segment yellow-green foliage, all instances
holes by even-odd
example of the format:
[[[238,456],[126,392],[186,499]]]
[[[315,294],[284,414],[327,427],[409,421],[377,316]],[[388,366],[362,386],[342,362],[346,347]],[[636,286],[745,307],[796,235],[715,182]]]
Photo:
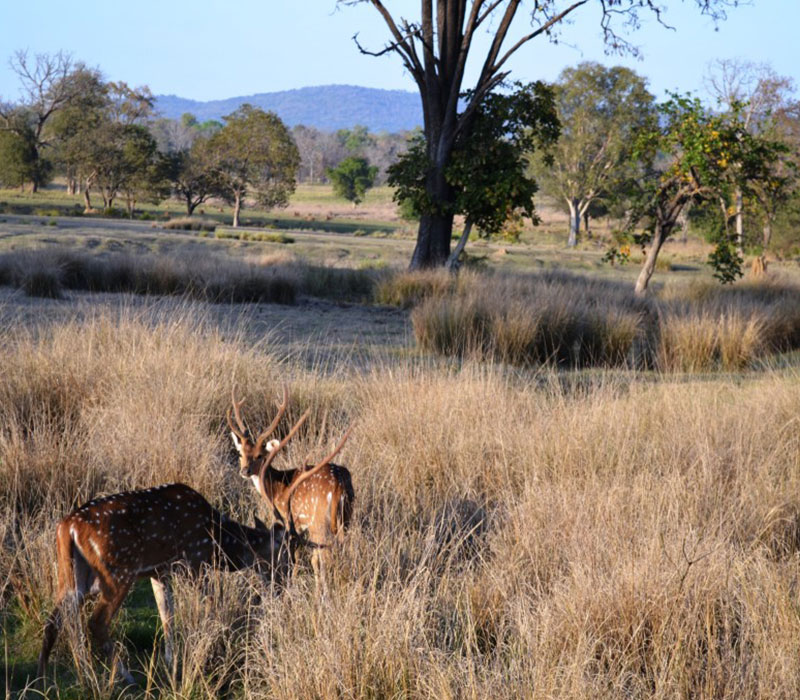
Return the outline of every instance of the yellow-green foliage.
[[[439,697],[546,698],[791,698],[800,686],[798,533],[800,529],[800,433],[795,429],[800,388],[797,375],[762,375],[742,381],[652,382],[599,373],[577,388],[555,373],[518,374],[466,363],[459,371],[404,364],[360,371],[343,363],[324,375],[283,359],[283,349],[255,348],[217,332],[196,308],[158,305],[140,312],[108,312],[29,331],[3,326],[0,372],[0,612],[13,661],[31,667],[37,647],[16,642],[38,637],[53,596],[53,535],[56,521],[76,504],[98,494],[177,480],[187,482],[230,515],[249,522],[253,506],[270,511],[238,476],[223,419],[234,382],[252,426],[264,426],[274,412],[282,383],[290,383],[292,419],[312,407],[308,428],[288,451],[289,462],[324,452],[351,422],[356,426],[340,460],[352,470],[357,497],[354,524],[334,559],[328,596],[316,600],[307,569],[285,595],[271,597],[252,573],[214,575],[205,586],[180,578],[176,584],[178,652],[183,673],[171,681],[160,653],[147,644],[130,659],[143,684],[132,696],[216,697],[232,692],[243,698]],[[54,656],[63,693],[83,697],[107,697],[101,669],[90,664],[77,679],[65,635]],[[436,524],[471,500],[486,513],[484,532],[471,533],[456,521],[457,539],[446,542]],[[115,635],[125,636],[124,613]]]

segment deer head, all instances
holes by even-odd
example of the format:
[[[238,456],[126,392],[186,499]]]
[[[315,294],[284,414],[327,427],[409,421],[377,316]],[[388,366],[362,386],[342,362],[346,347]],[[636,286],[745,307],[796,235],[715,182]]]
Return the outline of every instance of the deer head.
[[[254,439],[244,424],[240,411],[243,401],[237,401],[235,397],[235,389],[232,389],[232,407],[227,410],[226,417],[234,444],[239,455],[240,475],[246,479],[251,479],[258,490],[263,493],[259,487],[262,480],[259,475],[265,473],[279,453],[305,422],[310,413],[310,408],[305,412],[281,441],[268,439],[278,426],[286,411],[288,404],[288,390],[284,385],[283,392],[283,399],[276,415],[271,424]]]

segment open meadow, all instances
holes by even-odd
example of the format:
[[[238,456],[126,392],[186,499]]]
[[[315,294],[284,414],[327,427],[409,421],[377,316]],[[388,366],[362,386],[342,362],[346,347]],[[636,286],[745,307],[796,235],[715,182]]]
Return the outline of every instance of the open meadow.
[[[353,523],[335,552],[325,597],[316,594],[307,551],[288,589],[273,596],[254,572],[210,573],[203,583],[178,575],[175,585],[178,673],[167,668],[155,604],[147,581],[137,585],[114,622],[113,635],[138,684],[126,689],[86,655],[76,630],[66,625],[51,659],[46,698],[796,698],[800,692],[800,374],[800,282],[794,262],[772,263],[767,277],[720,288],[703,262],[709,250],[698,241],[668,243],[649,299],[634,299],[635,263],[620,269],[603,264],[601,240],[564,251],[558,215],[547,216],[543,233],[525,232],[520,243],[476,242],[468,248],[474,263],[459,275],[403,272],[414,243],[407,224],[393,218],[384,192],[359,222],[312,190],[301,193],[285,212],[294,222],[316,220],[315,231],[284,220],[238,231],[166,228],[163,222],[65,216],[60,192],[23,213],[10,206],[0,216],[0,614],[6,698],[42,697],[34,686],[42,629],[55,597],[55,525],[68,511],[98,495],[180,481],[241,522],[272,517],[263,500],[240,477],[225,418],[234,386],[254,429],[270,423],[286,384],[292,399],[280,433],[309,408],[311,417],[277,462],[284,467],[327,452],[351,423],[354,429],[337,461],[351,470],[356,497]]]

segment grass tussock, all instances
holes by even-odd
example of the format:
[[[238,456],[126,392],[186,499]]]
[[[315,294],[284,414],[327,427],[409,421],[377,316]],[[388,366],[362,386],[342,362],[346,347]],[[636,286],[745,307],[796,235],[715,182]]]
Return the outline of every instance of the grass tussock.
[[[63,249],[14,251],[0,255],[0,284],[17,287],[30,296],[60,298],[66,290],[97,292],[121,292],[148,295],[177,295],[200,301],[223,302],[257,302],[293,304],[300,294],[345,301],[370,299],[377,284],[387,272],[374,269],[331,268],[306,264],[285,255],[262,256],[260,260],[242,261],[216,255],[173,257],[111,253],[100,256]]]
[[[223,418],[235,382],[253,427],[268,423],[287,377],[292,391],[291,420],[310,407],[309,428],[288,448],[288,462],[324,452],[350,423],[357,425],[339,461],[352,470],[357,497],[356,519],[342,546],[336,550],[326,598],[317,601],[307,567],[283,596],[272,596],[253,573],[213,574],[204,585],[180,577],[176,583],[176,635],[182,675],[172,678],[163,662],[149,587],[134,592],[115,630],[142,685],[132,696],[236,697],[610,697],[793,697],[800,684],[797,605],[800,507],[796,410],[800,397],[798,378],[767,375],[746,382],[636,383],[601,375],[590,391],[565,391],[555,374],[540,374],[536,382],[469,363],[459,371],[396,367],[324,376],[284,362],[213,330],[193,306],[169,317],[158,310],[112,313],[32,331],[2,330],[4,361],[0,368],[0,561],[0,616],[8,646],[12,694],[23,687],[33,668],[44,617],[53,601],[53,528],[64,512],[93,495],[176,480],[187,482],[226,512],[247,522],[254,506],[269,511],[237,473]],[[76,674],[67,633],[53,655],[64,696],[104,697],[107,676],[88,660]]]
[[[566,367],[653,367],[669,372],[739,371],[754,366],[771,354],[800,348],[800,287],[780,282],[723,287],[704,284],[668,287],[660,296],[637,300],[627,284],[560,272],[523,276],[470,273],[457,281],[445,272],[429,273],[401,275],[383,284],[378,290],[384,301],[413,306],[411,317],[416,341],[423,350],[448,356],[481,358],[523,366],[550,364]]]
[[[598,280],[592,281],[564,274],[551,273],[534,278],[508,277],[493,278],[473,273],[467,282],[443,292],[427,294],[411,314],[416,341],[424,350],[465,357],[476,356],[523,366],[550,364],[569,366],[603,366],[633,364],[638,342],[647,334],[646,305],[636,300],[620,286]]]
[[[169,230],[180,230],[201,231],[214,232],[219,223],[211,219],[206,219],[195,217],[177,217],[153,225],[154,228],[158,227]]]

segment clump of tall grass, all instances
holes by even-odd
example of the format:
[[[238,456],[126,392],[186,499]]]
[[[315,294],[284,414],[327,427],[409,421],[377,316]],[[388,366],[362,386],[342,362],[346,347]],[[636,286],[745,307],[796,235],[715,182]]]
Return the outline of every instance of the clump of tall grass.
[[[645,315],[631,294],[628,299],[610,285],[600,282],[586,284],[568,275],[550,273],[534,279],[485,277],[482,284],[476,276],[461,290],[453,284],[427,296],[412,312],[411,318],[416,340],[422,349],[448,355],[484,357],[520,366],[550,363],[567,366],[623,365],[632,363],[635,343],[646,332]]]
[[[423,270],[398,273],[383,280],[375,292],[375,298],[378,303],[396,306],[404,308],[410,308],[431,297],[439,298],[452,294],[458,289],[464,290],[469,286],[470,274],[462,274],[457,277],[442,270]]]
[[[462,285],[443,272],[427,272],[419,277],[402,275],[382,285],[384,300],[414,305],[411,317],[417,343],[423,350],[449,356],[474,356],[520,365],[552,364],[575,367],[604,366],[654,367],[671,372],[735,371],[751,367],[772,353],[800,348],[800,288],[787,284],[743,285],[730,288],[700,284],[668,287],[661,296],[645,300],[635,298],[629,285],[561,272],[527,275],[482,275],[473,272]]]
[[[182,230],[201,231],[214,232],[219,223],[212,219],[206,219],[194,217],[180,217],[171,219],[152,225],[155,227],[171,230]]]
[[[0,283],[17,287],[32,296],[59,297],[65,289],[95,292],[124,292],[147,295],[178,295],[210,302],[261,302],[293,304],[299,294],[349,301],[370,299],[377,283],[387,273],[372,269],[331,268],[299,263],[286,256],[274,256],[250,262],[213,255],[176,258],[157,256],[113,253],[100,256],[67,250],[23,250],[0,255]]]

